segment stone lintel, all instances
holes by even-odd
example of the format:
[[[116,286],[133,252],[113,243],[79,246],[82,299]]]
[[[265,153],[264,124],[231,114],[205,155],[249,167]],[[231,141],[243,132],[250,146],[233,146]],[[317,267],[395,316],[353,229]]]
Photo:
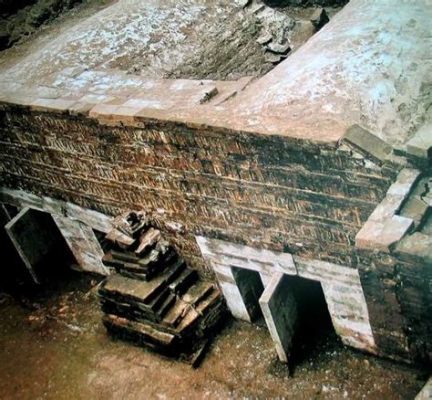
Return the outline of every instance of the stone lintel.
[[[201,250],[202,255],[208,259],[212,260],[236,267],[248,269],[270,275],[276,271],[278,271],[292,275],[296,275],[297,273],[292,254],[286,253],[280,253],[264,249],[259,249],[230,242],[214,239],[208,239],[201,236],[197,236],[196,241]]]
[[[102,213],[81,207],[75,204],[45,196],[39,196],[19,190],[13,190],[0,187],[0,203],[4,203],[12,205],[19,208],[23,208],[27,207],[33,209],[47,212],[53,215],[58,215],[82,222],[94,229],[107,234],[112,228],[112,222],[113,218]]]

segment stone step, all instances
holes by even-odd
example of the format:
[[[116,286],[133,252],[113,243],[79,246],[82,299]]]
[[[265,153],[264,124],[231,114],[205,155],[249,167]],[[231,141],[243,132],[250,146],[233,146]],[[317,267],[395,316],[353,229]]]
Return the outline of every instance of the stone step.
[[[200,337],[212,326],[214,320],[219,319],[221,308],[223,304],[220,292],[216,289],[214,289],[194,307],[190,307],[187,313],[178,325],[177,327],[177,331],[185,335],[189,331],[199,324],[198,332]]]
[[[141,234],[141,235],[138,242],[139,242],[138,246],[134,253],[138,255],[138,256],[142,256],[150,252],[150,251],[156,244],[161,238],[161,234],[160,231],[151,227],[145,233]]]
[[[185,264],[183,260],[178,257],[164,272],[155,278],[149,281],[142,281],[124,277],[120,275],[113,275],[107,278],[107,279],[101,287],[99,293],[101,297],[109,298],[125,302],[131,301],[146,304],[150,304],[166,287],[168,285],[178,277],[185,268]]]
[[[109,333],[125,340],[130,340],[163,353],[176,356],[195,365],[202,359],[208,340],[212,335],[210,331],[221,319],[221,315],[224,311],[224,303],[220,292],[213,284],[201,281],[196,270],[188,268],[172,246],[161,238],[160,230],[147,226],[141,219],[133,220],[134,226],[128,226],[128,216],[135,213],[127,213],[118,219],[118,224],[123,224],[122,229],[118,229],[110,236],[122,238],[122,243],[114,241],[111,249],[103,257],[104,264],[115,268],[119,275],[109,276],[99,289],[101,309],[104,314],[103,322]],[[133,245],[126,245],[128,236],[134,240]]]
[[[129,252],[123,254],[118,251],[112,250],[105,254],[103,258],[103,263],[107,266],[115,268],[117,272],[127,277],[142,280],[149,280],[161,273],[171,264],[177,259],[177,254],[173,248],[163,245],[162,249],[160,248],[156,248],[149,253],[146,257],[140,258],[133,253]]]
[[[135,341],[160,351],[169,353],[173,351],[173,347],[178,342],[178,338],[175,335],[161,331],[148,324],[140,322],[132,321],[113,315],[108,314],[103,316],[103,322],[108,331],[113,334],[122,338]]]
[[[186,268],[178,277],[177,279],[172,282],[169,286],[169,290],[174,293],[178,295],[182,295],[194,284],[195,284],[198,279],[198,275],[197,271],[189,268]]]

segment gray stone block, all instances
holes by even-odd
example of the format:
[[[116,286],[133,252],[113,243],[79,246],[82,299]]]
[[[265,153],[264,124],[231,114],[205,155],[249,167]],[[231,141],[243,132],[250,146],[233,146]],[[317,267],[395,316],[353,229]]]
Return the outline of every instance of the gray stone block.
[[[381,165],[392,152],[392,147],[384,141],[365,129],[357,125],[353,125],[348,129],[343,138],[343,141],[351,145],[365,155],[365,156],[370,158]]]
[[[432,158],[432,123],[430,123],[422,126],[410,140],[406,143],[406,147],[407,153],[411,155],[416,157],[425,159]]]
[[[424,234],[419,232],[415,232],[415,233],[403,239],[397,246],[396,251],[399,256],[403,259],[407,261],[416,262],[423,262],[428,264],[432,264],[432,236]]]
[[[399,242],[409,231],[413,224],[413,220],[411,219],[395,215],[390,219],[383,222],[372,221],[368,221],[359,232],[356,237],[356,247],[360,249],[377,250],[385,252],[390,252],[392,246]]]

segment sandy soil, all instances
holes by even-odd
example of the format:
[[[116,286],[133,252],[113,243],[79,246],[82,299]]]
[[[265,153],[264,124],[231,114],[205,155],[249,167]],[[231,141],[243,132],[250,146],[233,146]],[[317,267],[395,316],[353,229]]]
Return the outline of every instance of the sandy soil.
[[[114,341],[107,336],[103,327],[95,293],[98,280],[89,276],[71,273],[43,288],[12,297],[4,293],[0,295],[0,398],[5,399],[197,399],[268,398],[313,399],[413,399],[427,379],[427,372],[381,360],[347,349],[333,336],[324,337],[304,352],[291,377],[284,365],[277,361],[271,340],[265,328],[238,322],[230,322],[214,343],[200,368],[194,371],[188,365],[163,358],[155,354],[122,342]]]

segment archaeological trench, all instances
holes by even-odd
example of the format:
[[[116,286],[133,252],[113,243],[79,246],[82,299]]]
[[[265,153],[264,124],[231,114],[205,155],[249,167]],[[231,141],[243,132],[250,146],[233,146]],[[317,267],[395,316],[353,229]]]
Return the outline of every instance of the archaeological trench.
[[[105,247],[107,237],[123,252],[119,257],[135,256],[130,246],[137,237],[133,230],[130,243],[119,226],[128,214],[145,219],[147,246],[163,238],[187,266],[187,274],[218,293],[218,307],[225,307],[237,319],[252,322],[259,316],[263,317],[280,361],[288,364],[303,298],[295,287],[304,284],[321,289],[335,331],[345,345],[379,357],[430,368],[432,355],[432,3],[428,0],[368,0],[300,2],[254,1],[155,1],[119,0],[75,24],[59,31],[55,38],[16,54],[13,48],[0,52],[0,196],[2,224],[35,283],[45,257],[64,240],[81,271],[107,276],[106,293],[118,278],[126,291],[137,294],[130,285],[146,284],[147,273],[126,278]],[[2,37],[3,48],[13,46],[12,31]],[[213,324],[203,334],[213,336]]]

